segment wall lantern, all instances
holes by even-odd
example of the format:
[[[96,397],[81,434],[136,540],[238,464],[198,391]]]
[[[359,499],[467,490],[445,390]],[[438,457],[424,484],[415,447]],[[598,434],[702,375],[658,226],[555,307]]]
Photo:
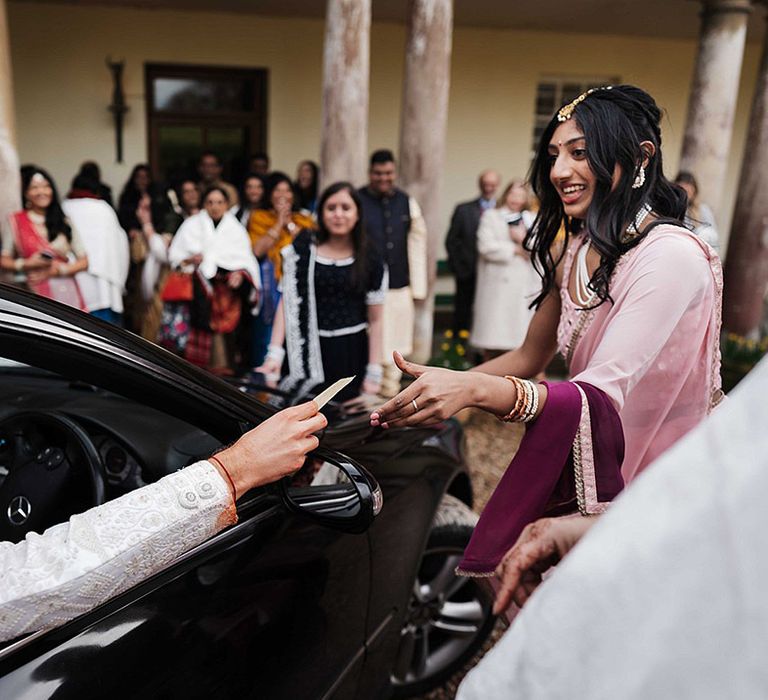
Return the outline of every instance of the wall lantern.
[[[123,71],[125,63],[124,61],[112,61],[109,56],[106,60],[107,66],[112,74],[113,85],[112,102],[107,109],[113,114],[115,129],[116,147],[116,163],[123,163],[123,133],[124,115],[129,111],[129,107],[126,105],[122,82]]]

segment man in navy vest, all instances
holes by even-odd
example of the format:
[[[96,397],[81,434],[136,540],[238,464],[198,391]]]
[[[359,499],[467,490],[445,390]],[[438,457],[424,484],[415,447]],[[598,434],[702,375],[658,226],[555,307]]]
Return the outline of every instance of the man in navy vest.
[[[448,255],[448,264],[455,277],[456,287],[454,302],[453,332],[455,337],[462,330],[471,330],[476,282],[477,254],[477,232],[481,216],[485,210],[496,206],[495,196],[500,183],[500,176],[496,171],[488,170],[481,173],[478,181],[480,192],[478,198],[457,205],[453,213],[445,244]]]
[[[388,290],[385,298],[383,317],[383,374],[380,394],[393,397],[400,389],[401,373],[392,360],[392,351],[397,350],[406,355],[413,351],[414,315],[414,300],[425,299],[427,292],[427,230],[420,208],[414,199],[395,186],[397,176],[394,156],[390,150],[376,150],[370,158],[369,184],[359,190],[363,205],[363,220],[369,242],[382,257],[388,276]]]

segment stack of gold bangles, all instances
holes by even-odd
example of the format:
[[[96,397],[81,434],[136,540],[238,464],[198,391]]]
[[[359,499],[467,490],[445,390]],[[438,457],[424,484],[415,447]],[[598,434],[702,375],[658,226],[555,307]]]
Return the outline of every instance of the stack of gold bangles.
[[[515,386],[517,394],[517,399],[513,408],[508,414],[500,417],[500,420],[507,422],[518,422],[527,423],[533,420],[538,410],[539,402],[539,395],[537,387],[533,382],[512,376],[505,376],[506,379],[512,382]]]

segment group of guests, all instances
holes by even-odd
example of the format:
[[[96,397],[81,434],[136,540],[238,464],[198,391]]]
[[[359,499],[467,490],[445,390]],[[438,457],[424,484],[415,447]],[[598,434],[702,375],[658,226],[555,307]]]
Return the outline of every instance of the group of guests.
[[[84,164],[64,202],[60,201],[51,175],[32,165],[22,170],[22,208],[3,226],[3,269],[34,291],[89,312],[124,327],[217,374],[262,372],[267,383],[299,396],[314,392],[342,377],[356,376],[340,398],[399,391],[401,371],[385,359],[395,347],[410,351],[413,342],[414,300],[426,297],[426,229],[418,204],[395,186],[396,168],[393,153],[383,150],[372,154],[369,183],[361,189],[342,181],[318,192],[319,169],[313,161],[300,162],[295,181],[283,172],[249,172],[238,189],[224,180],[221,160],[213,153],[201,154],[196,178],[181,179],[170,189],[154,181],[148,165],[136,164],[113,210],[110,191],[102,182],[96,164]],[[269,168],[269,161],[262,155],[253,167]]]
[[[458,698],[662,697],[765,696],[768,683],[763,668],[766,611],[761,588],[768,565],[761,541],[764,511],[759,485],[764,478],[765,363],[730,403],[722,407],[719,359],[722,268],[718,254],[696,229],[688,193],[664,177],[659,107],[648,93],[630,85],[594,87],[555,112],[542,134],[530,177],[540,211],[521,244],[532,253],[542,277],[523,345],[467,372],[415,365],[397,354],[396,363],[416,380],[369,416],[373,429],[435,424],[470,405],[526,427],[520,446],[480,518],[456,572],[473,577],[499,577],[501,585],[494,610],[501,612],[513,601],[524,608],[495,650],[474,669],[459,689]],[[295,284],[297,315],[316,315],[317,326],[330,330],[310,301],[322,278],[312,267],[352,267],[344,278],[356,286],[361,304],[381,288],[387,259],[375,254],[364,267],[359,238],[349,235],[365,214],[365,199],[350,184],[338,183],[319,196],[320,233],[304,240],[298,232],[281,256],[285,309],[290,305],[288,284]],[[222,455],[225,465],[242,465],[238,445],[257,460],[264,438],[294,446],[324,424],[311,403],[277,415]],[[220,510],[241,492],[236,478],[229,493],[217,461],[197,467],[215,480]],[[558,350],[567,362],[571,379],[560,382],[532,382]],[[19,268],[32,271],[54,266],[30,255]],[[321,360],[306,346],[308,372]],[[503,214],[504,234],[514,241],[512,222]],[[30,209],[42,205],[42,195],[30,192]],[[291,268],[309,270],[307,278],[289,277]],[[542,585],[543,574],[564,557],[564,561]],[[258,475],[257,484],[291,470]],[[389,202],[383,232],[398,204]],[[42,217],[49,231],[74,241]],[[51,536],[39,543],[54,550]],[[514,199],[502,199],[512,213]]]

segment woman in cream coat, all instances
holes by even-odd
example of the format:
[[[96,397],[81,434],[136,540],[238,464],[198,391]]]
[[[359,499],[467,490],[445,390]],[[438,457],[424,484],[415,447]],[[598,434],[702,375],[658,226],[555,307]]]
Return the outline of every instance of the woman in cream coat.
[[[496,208],[488,210],[482,216],[477,235],[478,257],[477,284],[474,305],[474,319],[471,335],[471,344],[488,352],[512,350],[522,344],[533,312],[528,306],[540,287],[540,281],[532,265],[529,254],[522,248],[522,242],[535,217],[528,209],[530,194],[523,181],[512,181],[507,185]]]

